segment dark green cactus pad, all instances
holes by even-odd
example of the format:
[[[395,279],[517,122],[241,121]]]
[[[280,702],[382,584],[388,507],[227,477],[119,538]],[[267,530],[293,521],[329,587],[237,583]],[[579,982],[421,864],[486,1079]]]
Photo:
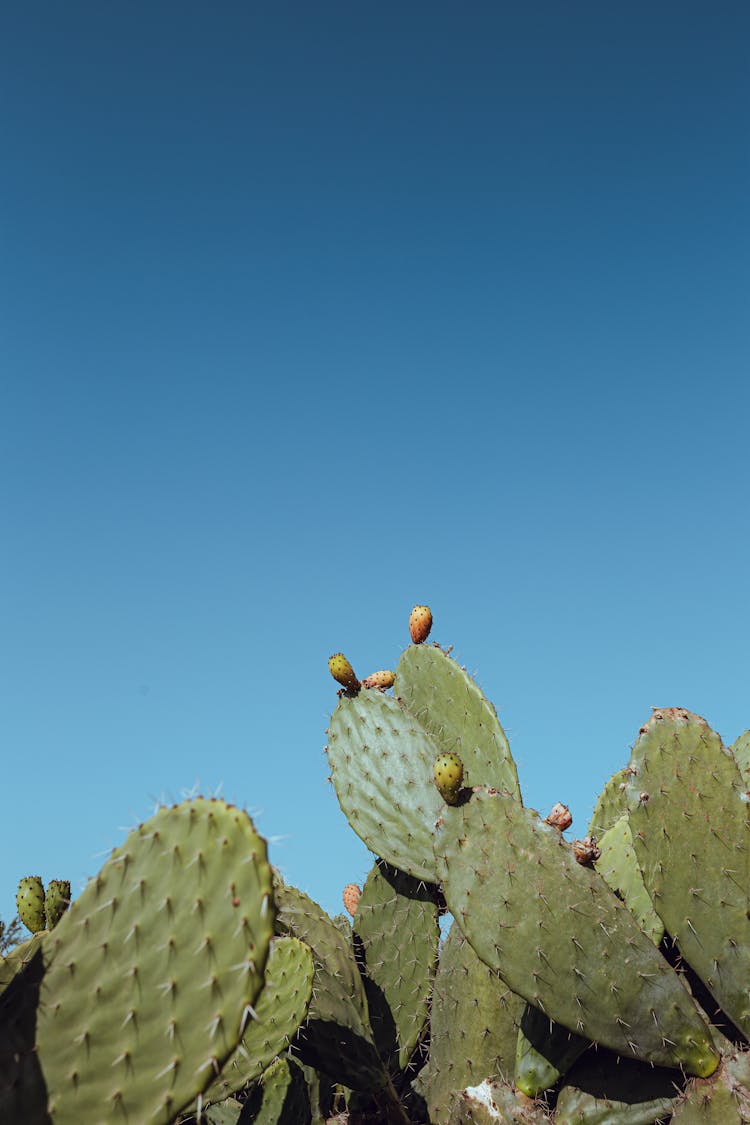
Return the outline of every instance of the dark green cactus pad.
[[[44,902],[47,929],[52,930],[60,920],[70,904],[71,898],[71,889],[70,882],[66,880],[51,880],[47,887]]]
[[[248,1021],[241,1041],[216,1078],[203,1094],[203,1104],[225,1099],[259,1077],[275,1058],[288,1048],[300,1025],[306,1016],[312,992],[313,976],[313,958],[309,947],[294,937],[277,937],[272,939],[266,964],[263,988],[254,1006],[254,1016]]]
[[[592,1049],[575,1065],[558,1095],[555,1114],[555,1125],[651,1125],[655,1122],[668,1119],[674,1105],[682,1078],[679,1072],[660,1068],[653,1068],[647,1064],[618,1057],[609,1051]]]
[[[739,768],[746,788],[750,788],[750,730],[745,732],[732,744],[731,751]]]
[[[342,697],[332,717],[328,733],[328,754],[333,782],[341,807],[353,829],[374,853],[415,878],[435,883],[435,863],[432,845],[434,825],[443,803],[433,780],[433,765],[439,749],[417,721],[396,699],[377,692],[363,691],[354,697]]]
[[[421,1072],[419,1086],[427,1101],[431,1119],[437,1122],[446,1121],[457,1092],[488,1077],[511,1079],[513,1074],[517,1030],[524,1004],[520,997],[511,992],[499,976],[479,959],[458,926],[454,921],[442,949],[433,991],[430,1031],[430,1055],[426,1068]]]
[[[596,803],[588,828],[587,835],[594,836],[598,839],[604,835],[628,810],[626,787],[629,775],[628,768],[624,768],[613,775],[606,784]]]
[[[260,989],[275,916],[265,846],[245,813],[220,802],[200,799],[162,810],[130,834],[38,948],[33,959],[5,990],[0,1028],[0,1121],[53,1122],[57,1125],[122,1121],[168,1125],[208,1084],[234,1047]]]
[[[357,907],[354,923],[358,954],[365,972],[364,981],[368,1002],[370,1022],[380,1055],[393,1071],[405,1069],[427,1023],[430,995],[435,974],[438,953],[439,927],[436,888],[401,872],[379,859],[369,874]]]
[[[527,1096],[534,1098],[554,1086],[588,1047],[590,1041],[549,1020],[539,1009],[527,1003],[522,1015],[518,1035],[516,1051],[515,1082],[517,1088]]]
[[[599,839],[598,844],[601,854],[595,865],[597,871],[612,889],[624,902],[636,919],[640,927],[658,948],[664,934],[664,924],[656,912],[648,892],[635,854],[628,816],[624,815]]]
[[[550,1125],[552,1119],[542,1104],[533,1101],[506,1082],[485,1080],[476,1086],[469,1087],[456,1095],[447,1125],[522,1125]]]
[[[277,881],[274,891],[278,910],[277,929],[280,934],[294,936],[309,946],[312,952],[314,969],[313,993],[307,1016],[294,1039],[293,1052],[303,1063],[335,1076],[352,1089],[370,1092],[384,1085],[388,1078],[374,1043],[364,988],[354,957],[351,941],[334,924],[322,908],[301,891]]]
[[[313,1120],[307,1084],[301,1067],[292,1059],[278,1058],[263,1074],[260,1082],[246,1102],[237,1125],[308,1125]]]
[[[636,772],[628,779],[627,792],[635,851],[654,906],[683,955],[723,1009],[747,1037],[750,1033],[750,920],[747,913],[750,864],[750,828],[744,784],[734,758],[703,719],[679,708],[657,711],[642,729],[633,750],[631,765]]]
[[[682,984],[625,907],[596,872],[575,862],[571,846],[535,813],[493,790],[476,790],[461,808],[445,807],[436,831],[437,865],[449,909],[482,960],[502,975],[508,986],[555,1021],[626,1056],[637,1056],[659,1065],[682,1066],[691,1074],[708,1075],[719,1063],[707,1027]]]
[[[46,925],[44,905],[45,897],[43,884],[40,876],[28,876],[21,879],[19,885],[16,897],[17,910],[22,923],[33,934],[43,931]]]
[[[464,785],[484,784],[508,792],[520,801],[521,796],[516,767],[506,736],[494,708],[471,677],[449,656],[435,646],[411,645],[403,652],[396,671],[395,694],[432,738],[441,753],[455,753],[460,757],[464,768]]]

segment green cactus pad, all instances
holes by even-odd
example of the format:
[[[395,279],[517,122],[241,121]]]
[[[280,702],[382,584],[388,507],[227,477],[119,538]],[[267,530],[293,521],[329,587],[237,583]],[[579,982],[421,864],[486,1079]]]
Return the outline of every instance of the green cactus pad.
[[[350,1088],[367,1092],[383,1087],[388,1078],[375,1046],[369,1022],[365,991],[354,957],[351,940],[340,931],[321,907],[302,892],[277,880],[274,891],[278,910],[277,929],[280,934],[294,936],[312,949],[314,969],[313,994],[306,1018],[295,1037],[293,1051],[303,1063],[336,1076]]]
[[[555,1114],[555,1125],[649,1125],[668,1118],[675,1103],[681,1075],[673,1070],[652,1067],[647,1064],[619,1057],[608,1051],[592,1049],[576,1064],[558,1095]]]
[[[293,1059],[279,1058],[263,1074],[260,1082],[245,1105],[238,1125],[307,1125],[313,1120],[307,1084],[301,1067]]]
[[[19,885],[16,897],[17,910],[21,921],[32,934],[45,930],[45,912],[44,907],[45,897],[43,884],[40,876],[28,876],[21,879]]]
[[[222,802],[200,799],[162,810],[127,837],[40,946],[31,962],[4,993],[4,1018],[0,1027],[0,1120],[35,1122],[36,1105],[60,1125],[121,1120],[166,1125],[207,1086],[236,1044],[260,988],[274,920],[271,880],[265,846],[245,813]]]
[[[720,1070],[707,1081],[693,1080],[675,1105],[674,1114],[671,1120],[676,1125],[746,1125],[750,1120],[750,1054],[746,1052],[731,1052],[724,1058]]]
[[[682,1066],[691,1074],[708,1075],[719,1062],[707,1028],[682,984],[623,905],[596,872],[575,862],[572,849],[559,832],[513,800],[491,790],[476,790],[462,808],[445,807],[436,831],[437,865],[449,909],[480,957],[503,976],[508,986],[557,1022],[624,1055],[633,1055],[661,1065]]]
[[[595,865],[596,869],[615,893],[623,900],[636,919],[640,927],[658,948],[664,934],[664,925],[654,909],[653,904],[646,888],[634,849],[628,815],[623,815],[612,827],[607,830],[598,843],[601,854]]]
[[[704,720],[681,709],[658,710],[642,729],[631,756],[632,776],[628,779],[627,792],[634,847],[653,905],[686,961],[700,977],[724,1011],[745,1034],[750,1036],[750,920],[748,916],[748,891],[750,867],[750,830],[748,800],[736,761]]]
[[[65,880],[51,880],[47,886],[44,903],[47,929],[52,930],[60,920],[70,904],[71,898],[71,889],[70,882]]]
[[[208,1107],[203,1111],[201,1120],[207,1125],[238,1125],[239,1120],[243,1107],[241,1103],[232,1097]]]
[[[589,1046],[590,1041],[549,1020],[539,1009],[527,1003],[522,1016],[518,1032],[516,1052],[515,1083],[518,1089],[529,1097],[535,1098],[556,1084],[560,1078]]]
[[[739,768],[746,788],[750,788],[750,730],[745,732],[732,744],[731,751]]]
[[[277,1056],[287,1049],[306,1015],[312,993],[313,975],[313,960],[310,948],[294,937],[277,937],[272,939],[266,964],[263,988],[254,1007],[254,1015],[247,1023],[242,1040],[223,1067],[220,1073],[203,1094],[203,1104],[225,1099],[259,1077]]]
[[[617,772],[608,780],[597,801],[586,834],[600,839],[628,810],[626,791],[626,785],[630,774],[626,768]]]
[[[430,1031],[430,1057],[419,1083],[429,1106],[430,1118],[435,1121],[445,1121],[458,1091],[489,1076],[510,1079],[513,1073],[517,1028],[524,1005],[522,1000],[507,987],[500,977],[479,959],[454,921],[442,949],[433,991]]]
[[[429,734],[441,753],[454,753],[460,756],[464,769],[463,785],[483,784],[508,792],[520,801],[521,797],[516,766],[511,754],[507,738],[494,708],[471,677],[452,659],[437,647],[409,646],[403,653],[397,667],[395,694]]]
[[[379,859],[372,869],[365,884],[354,920],[354,930],[366,975],[364,980],[372,1029],[380,1055],[394,1071],[405,1069],[425,1027],[428,1018],[429,1000],[436,968],[439,934],[436,888],[401,872]]]
[[[542,1104],[535,1103],[520,1092],[516,1090],[507,1082],[485,1080],[478,1085],[466,1088],[456,1095],[447,1125],[549,1125],[551,1118]]]
[[[341,806],[352,828],[373,852],[406,873],[429,882],[436,882],[432,837],[435,822],[443,803],[433,781],[433,765],[439,749],[417,721],[396,699],[379,693],[362,692],[355,697],[343,697],[332,717],[328,734],[328,754],[334,786]]]

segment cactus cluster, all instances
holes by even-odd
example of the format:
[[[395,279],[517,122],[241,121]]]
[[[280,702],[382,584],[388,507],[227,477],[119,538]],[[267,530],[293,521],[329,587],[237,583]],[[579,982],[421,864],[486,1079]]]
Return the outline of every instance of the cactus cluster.
[[[345,912],[333,918],[269,865],[265,844],[244,812],[217,800],[194,799],[159,811],[130,835],[71,906],[69,884],[29,877],[20,884],[17,909],[33,936],[0,960],[0,1121],[45,1125],[106,1125],[122,1122],[207,1125],[461,1125],[505,1122],[568,1125],[747,1125],[750,1121],[749,732],[728,749],[702,719],[682,709],[657,710],[640,730],[629,762],[605,787],[582,839],[566,840],[573,816],[561,802],[544,818],[524,805],[512,753],[495,709],[447,649],[426,642],[434,621],[428,606],[416,606],[409,618],[409,643],[395,669],[360,678],[340,651],[328,661],[340,695],[327,732],[330,774],[342,811],[374,856],[365,884],[344,887]]]

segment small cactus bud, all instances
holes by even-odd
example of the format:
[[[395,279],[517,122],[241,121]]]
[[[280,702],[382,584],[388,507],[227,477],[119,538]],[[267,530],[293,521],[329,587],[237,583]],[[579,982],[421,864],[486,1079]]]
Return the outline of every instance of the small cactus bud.
[[[344,887],[342,898],[345,908],[349,914],[353,917],[355,916],[358,903],[361,896],[361,889],[356,883],[350,883]]]
[[[362,680],[361,686],[366,689],[373,689],[385,691],[394,686],[395,680],[395,673],[390,670],[382,670],[373,673]]]
[[[45,899],[43,883],[40,876],[29,876],[21,879],[19,885],[16,898],[17,909],[21,921],[32,934],[45,930],[45,922],[44,903]]]
[[[457,755],[452,753],[445,753],[438,756],[435,761],[433,770],[435,783],[444,801],[451,806],[458,803],[464,777],[463,763]]]
[[[554,827],[558,828],[561,832],[567,829],[572,823],[573,819],[568,806],[558,802],[554,805],[549,814],[545,819],[546,823]]]
[[[597,839],[593,836],[588,836],[581,840],[575,840],[572,844],[575,859],[580,864],[586,866],[591,866],[594,862],[600,858],[601,852],[597,845]]]
[[[415,644],[423,643],[429,635],[433,622],[431,610],[427,605],[416,605],[412,610],[409,619],[409,628],[412,641]]]
[[[360,688],[360,683],[356,676],[350,663],[343,653],[336,653],[329,658],[328,664],[332,677],[348,691],[354,693],[358,692]]]
[[[48,930],[52,930],[57,924],[70,905],[71,897],[71,891],[70,882],[65,880],[51,880],[47,887],[45,898],[45,911]]]

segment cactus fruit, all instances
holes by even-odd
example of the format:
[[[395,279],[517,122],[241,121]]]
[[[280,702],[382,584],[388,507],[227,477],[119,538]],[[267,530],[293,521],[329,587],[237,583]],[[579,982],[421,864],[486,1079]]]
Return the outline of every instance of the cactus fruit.
[[[575,858],[578,863],[584,866],[589,866],[599,859],[601,854],[600,850],[597,845],[597,839],[593,836],[587,836],[582,840],[574,840],[572,844],[573,852]]]
[[[548,815],[545,819],[547,824],[557,828],[562,832],[566,830],[572,823],[573,819],[568,806],[558,802],[553,807]]]
[[[48,930],[52,930],[60,920],[70,904],[71,898],[71,891],[70,882],[65,880],[51,880],[48,885],[45,896],[45,911]]]
[[[361,895],[361,889],[356,883],[350,883],[345,886],[342,895],[343,903],[346,910],[351,917],[355,916],[357,908]]]
[[[343,653],[339,652],[332,655],[329,659],[328,664],[330,672],[334,679],[347,691],[356,694],[360,689],[360,683],[355,674],[351,664]]]
[[[43,884],[40,876],[28,876],[21,879],[19,885],[16,897],[17,908],[20,919],[32,935],[45,929],[45,896]]]
[[[395,682],[395,673],[391,670],[380,670],[369,675],[361,681],[361,686],[366,689],[373,689],[385,691],[393,687]]]
[[[444,801],[450,805],[455,805],[459,801],[464,775],[463,763],[458,755],[451,753],[439,754],[434,763],[433,770],[435,783]]]
[[[428,637],[432,627],[433,620],[431,611],[429,607],[425,605],[416,605],[412,610],[409,619],[409,628],[411,639],[414,644],[419,644],[424,642]]]

